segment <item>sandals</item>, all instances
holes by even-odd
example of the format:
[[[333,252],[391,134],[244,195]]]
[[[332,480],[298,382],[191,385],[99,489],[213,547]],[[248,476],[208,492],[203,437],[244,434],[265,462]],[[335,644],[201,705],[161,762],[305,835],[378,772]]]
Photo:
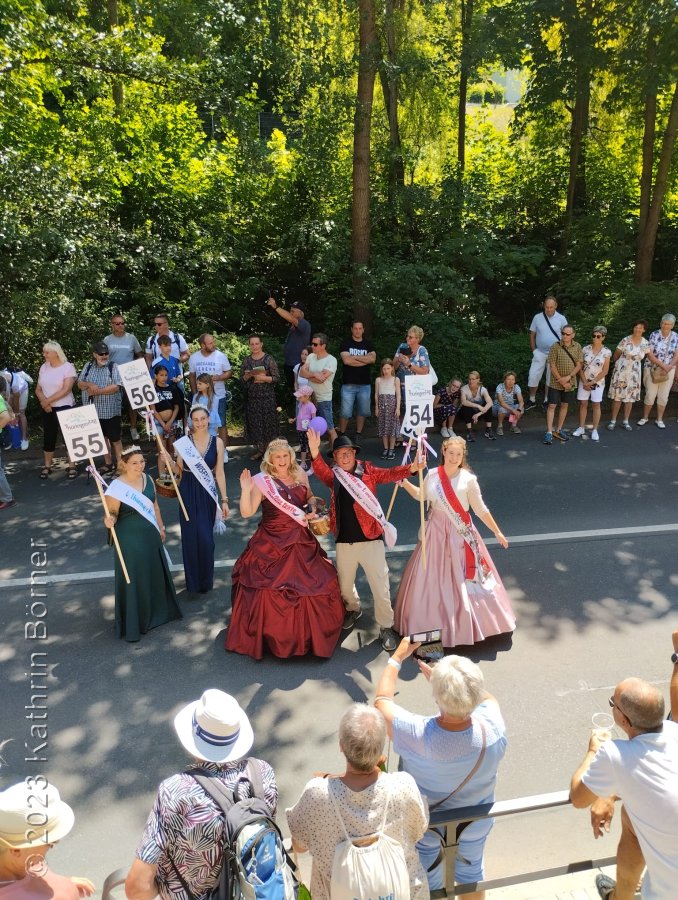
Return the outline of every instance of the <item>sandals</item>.
[[[41,469],[39,477],[42,480],[46,480],[50,475],[52,470],[51,467],[45,466]]]
[[[67,480],[73,480],[78,476],[78,472],[76,468],[70,466],[67,470],[66,476]]]

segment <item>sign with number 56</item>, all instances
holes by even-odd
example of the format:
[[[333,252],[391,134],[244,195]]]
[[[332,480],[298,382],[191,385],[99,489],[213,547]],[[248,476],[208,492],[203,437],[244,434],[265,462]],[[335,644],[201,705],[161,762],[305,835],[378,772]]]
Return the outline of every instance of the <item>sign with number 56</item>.
[[[137,409],[157,403],[158,397],[144,359],[140,359],[118,365],[119,373],[132,408]]]
[[[56,411],[70,460],[75,463],[106,454],[107,448],[95,407],[91,404],[83,407],[76,407],[66,410]]]

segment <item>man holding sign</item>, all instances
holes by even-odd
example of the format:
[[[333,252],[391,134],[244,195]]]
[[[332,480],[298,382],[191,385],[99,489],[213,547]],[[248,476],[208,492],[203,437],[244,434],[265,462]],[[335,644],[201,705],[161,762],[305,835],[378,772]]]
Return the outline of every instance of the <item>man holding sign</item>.
[[[333,489],[330,510],[330,525],[335,536],[337,571],[342,599],[346,609],[343,628],[349,630],[362,613],[355,582],[358,565],[364,569],[373,597],[375,617],[380,628],[380,641],[384,650],[393,651],[399,642],[392,626],[394,619],[390,596],[389,572],[385,557],[384,541],[389,548],[394,546],[397,536],[394,526],[387,522],[376,495],[376,485],[404,480],[424,465],[418,462],[389,469],[377,467],[368,462],[358,463],[356,458],[360,448],[345,435],[334,439],[331,457],[334,465],[329,467],[320,456],[320,434],[309,428],[308,438],[314,473],[322,482]]]
[[[81,397],[83,406],[91,404],[96,410],[106,442],[108,451],[105,456],[102,474],[109,474],[114,472],[116,468],[112,458],[111,447],[115,454],[115,458],[119,460],[122,452],[121,435],[121,414],[122,410],[121,381],[116,364],[109,361],[109,349],[105,342],[101,341],[94,344],[92,348],[93,360],[86,364],[78,377],[78,387],[82,393]]]

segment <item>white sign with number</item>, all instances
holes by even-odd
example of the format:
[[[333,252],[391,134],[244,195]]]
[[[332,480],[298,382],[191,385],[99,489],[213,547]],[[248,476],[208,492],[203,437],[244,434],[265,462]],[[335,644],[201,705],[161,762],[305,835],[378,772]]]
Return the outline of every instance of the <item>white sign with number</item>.
[[[132,408],[137,409],[157,403],[159,399],[144,359],[138,359],[118,366],[119,373]]]
[[[402,433],[407,437],[414,437],[419,433],[434,426],[433,405],[432,380],[431,374],[426,375],[411,375],[405,377],[405,414],[401,428]]]
[[[107,447],[98,417],[96,409],[93,404],[81,407],[76,407],[66,410],[57,411],[58,419],[66,445],[69,457],[72,462],[80,462],[93,457],[102,456],[107,453]]]

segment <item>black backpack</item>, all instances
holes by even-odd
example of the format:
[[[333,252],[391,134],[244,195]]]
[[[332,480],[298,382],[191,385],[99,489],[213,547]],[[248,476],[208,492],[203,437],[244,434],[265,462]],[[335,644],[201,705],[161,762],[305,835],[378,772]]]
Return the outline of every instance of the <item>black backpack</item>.
[[[205,770],[193,767],[187,771],[220,808],[225,818],[224,847],[219,881],[207,900],[296,900],[299,882],[294,865],[283,845],[281,832],[271,817],[271,811],[265,799],[259,759],[248,758],[246,773],[231,790]],[[170,856],[170,863],[189,898],[194,900],[194,896]]]

